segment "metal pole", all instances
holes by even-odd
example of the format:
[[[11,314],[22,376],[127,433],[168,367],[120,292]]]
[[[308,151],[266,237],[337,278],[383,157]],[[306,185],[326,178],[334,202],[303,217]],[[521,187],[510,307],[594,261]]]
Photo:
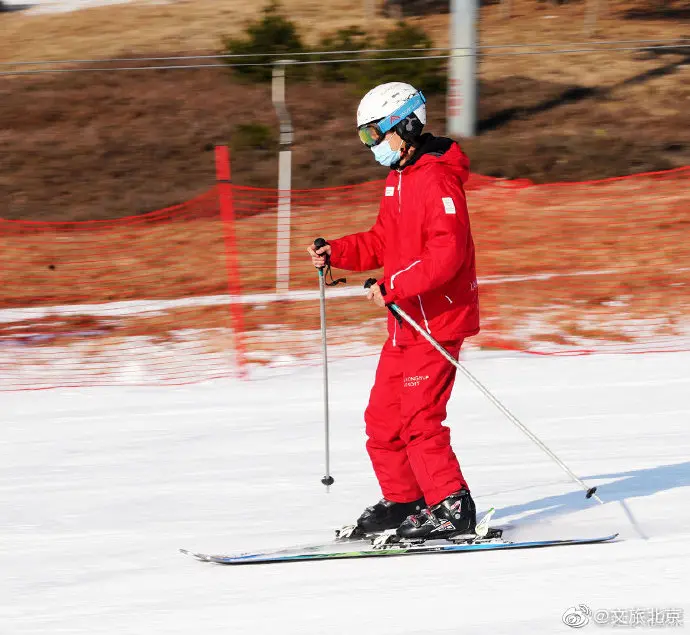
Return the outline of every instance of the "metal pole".
[[[323,381],[324,411],[325,435],[325,475],[321,481],[327,488],[327,492],[330,491],[330,486],[335,482],[330,473],[330,432],[329,409],[329,392],[328,369],[326,322],[325,299],[325,268],[330,269],[329,264],[329,257],[326,255],[326,266],[318,269],[319,279],[320,305],[320,318],[322,341]],[[327,245],[327,241],[324,238],[320,237],[314,240],[314,248],[317,251]]]
[[[478,0],[451,0],[450,39],[452,52],[448,68],[449,78],[447,112],[447,126],[449,136],[473,137],[477,131],[477,56]]]
[[[330,473],[330,432],[329,409],[329,391],[328,368],[326,325],[325,298],[325,289],[324,270],[319,268],[320,311],[322,342],[323,378],[324,411],[325,433],[325,475],[321,482],[329,489],[334,480]]]
[[[428,333],[423,329],[403,310],[394,303],[389,306],[419,333],[452,364],[466,376],[500,411],[549,456],[576,482],[587,492],[587,498],[593,498],[602,505],[603,501],[595,493],[596,487],[590,488],[565,465],[543,442],[527,428],[462,364],[452,356]]]
[[[426,331],[418,324],[402,309],[394,303],[388,305],[389,309],[398,315],[429,342],[437,351],[468,378],[503,414],[563,469],[566,474],[586,491],[586,498],[593,498],[602,505],[602,501],[596,494],[596,487],[589,487],[578,477],[535,435],[527,428],[468,370],[444,348]],[[365,284],[365,289],[376,283],[376,279],[369,279]]]
[[[273,67],[272,99],[280,125],[280,142],[279,161],[277,229],[276,266],[276,290],[278,294],[286,293],[289,289],[290,265],[290,236],[291,214],[291,146],[293,139],[293,130],[290,116],[286,106],[285,97],[285,66],[292,60],[278,60]]]

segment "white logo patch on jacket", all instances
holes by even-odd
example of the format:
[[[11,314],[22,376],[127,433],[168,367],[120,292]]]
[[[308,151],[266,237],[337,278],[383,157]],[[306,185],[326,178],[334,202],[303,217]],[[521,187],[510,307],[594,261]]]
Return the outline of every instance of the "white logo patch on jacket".
[[[446,214],[456,214],[456,209],[453,200],[449,197],[442,197],[442,201]]]
[[[394,195],[395,187],[393,186],[387,186],[385,190],[385,196],[390,197]]]

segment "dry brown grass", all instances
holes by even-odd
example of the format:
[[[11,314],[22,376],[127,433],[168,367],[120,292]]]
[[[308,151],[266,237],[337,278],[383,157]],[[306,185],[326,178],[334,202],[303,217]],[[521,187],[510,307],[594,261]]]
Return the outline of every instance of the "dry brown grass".
[[[132,215],[187,201],[213,185],[213,144],[233,144],[233,176],[236,183],[274,188],[277,179],[276,140],[263,149],[237,145],[237,123],[258,123],[277,130],[268,87],[238,83],[224,70],[46,76],[9,79],[0,82],[0,218],[82,220]],[[482,286],[482,311],[491,335],[479,341],[522,346],[518,331],[537,318],[543,330],[529,337],[566,345],[582,337],[626,341],[625,320],[653,321],[658,333],[674,334],[690,311],[688,232],[688,175],[660,184],[653,179],[547,189],[506,190],[488,188],[469,194],[481,277],[616,268],[616,273],[591,277],[562,277]],[[599,178],[690,164],[690,62],[680,53],[597,52],[588,54],[486,57],[481,60],[481,136],[462,142],[476,172],[542,182]],[[17,233],[14,225],[0,225],[0,305],[4,308],[136,299],[150,300],[228,293],[225,247],[213,191],[188,217],[156,223],[103,226],[86,231],[55,227]],[[163,5],[136,3],[56,15],[4,14],[1,61],[217,51],[222,34],[238,34],[246,22],[257,15],[262,5],[218,0],[189,0]],[[295,188],[362,182],[384,176],[352,134],[352,113],[360,96],[346,86],[290,82],[287,94],[296,129],[293,162]],[[226,330],[230,323],[228,306],[170,308],[137,316],[79,315],[3,325],[0,340],[30,332],[50,336],[46,342],[73,342],[75,332],[94,331],[94,347],[108,347],[132,335],[174,339],[183,328],[205,330],[214,352],[230,346]],[[497,4],[482,8],[482,44],[582,42],[584,2],[561,5],[513,0],[513,18],[504,20]],[[303,261],[305,244],[319,234],[330,236],[366,228],[375,214],[376,194],[369,206],[336,199],[294,210],[292,288],[315,288],[314,271]],[[273,289],[274,216],[269,212],[240,220],[237,227],[243,293]],[[250,352],[270,349],[271,337],[261,327],[273,323],[291,331],[318,329],[316,302],[282,302],[244,307]],[[660,39],[687,35],[687,21],[651,14],[649,19],[624,19],[624,13],[644,5],[633,0],[614,5],[599,21],[598,39]],[[310,44],[339,27],[362,23],[362,1],[332,4],[301,0],[283,2]],[[359,299],[332,302],[328,321],[351,337],[346,327],[368,324],[361,337],[369,343],[381,340],[379,314]],[[439,46],[447,45],[447,15],[412,20],[424,25]],[[430,130],[444,130],[443,102],[439,97],[430,103]],[[313,345],[284,336],[280,344],[306,355]],[[393,24],[382,18],[367,23],[373,33]],[[350,279],[359,286],[367,273]],[[260,258],[267,266],[251,266]]]
[[[161,72],[147,74],[81,75],[36,78],[0,83],[0,217],[42,220],[80,220],[118,217],[154,210],[191,199],[213,183],[213,144],[228,143],[233,147],[233,176],[236,183],[273,188],[277,182],[277,126],[267,86],[236,84],[220,69],[200,72],[184,71],[175,76]],[[516,76],[483,83],[480,116],[490,130],[462,143],[477,173],[538,181],[579,180],[670,168],[690,163],[690,109],[682,107],[689,97],[690,82],[679,82],[678,72],[617,88],[600,86],[601,92],[569,102],[560,98],[572,86]],[[289,100],[296,131],[293,158],[293,185],[298,188],[339,185],[383,178],[385,171],[377,166],[352,132],[351,120],[359,95],[340,85],[298,84],[289,86]],[[236,126],[247,123],[261,124],[276,136],[266,149],[242,146]],[[429,129],[444,131],[443,111],[431,100]],[[639,61],[639,73],[631,67],[622,77],[633,78],[666,61]]]
[[[185,201],[211,186],[213,171],[210,150],[216,142],[233,144],[234,182],[272,188],[277,180],[277,125],[267,86],[236,83],[225,70],[208,69],[200,71],[168,71],[5,78],[0,83],[0,217],[57,220],[108,218],[141,213]],[[630,52],[600,52],[574,55],[488,57],[481,60],[480,114],[483,132],[479,137],[462,141],[476,172],[509,178],[526,177],[538,182],[597,178],[690,165],[690,62],[679,52],[653,55]],[[166,5],[127,4],[56,15],[4,14],[4,36],[0,44],[0,59],[26,59],[217,50],[221,33],[235,31],[260,10],[261,4],[197,0]],[[352,133],[353,114],[360,95],[347,86],[289,82],[288,98],[296,129],[293,160],[294,186],[300,188],[363,182],[383,175]],[[513,18],[505,21],[497,4],[482,8],[482,43],[582,41],[583,2],[561,5],[515,0]],[[361,23],[361,1],[335,5],[299,0],[289,0],[284,4],[310,42],[338,26]],[[631,0],[617,4],[601,20],[599,38],[666,38],[684,35],[687,26],[680,20],[623,19],[625,11],[642,4]],[[261,124],[274,135],[265,148],[246,147],[238,136],[238,124]],[[439,46],[447,43],[447,15],[414,19],[429,29]],[[445,129],[443,97],[430,99],[430,129],[438,133]],[[370,24],[374,32],[392,23],[382,18]]]
[[[33,15],[29,12],[9,14],[2,17],[4,35],[0,45],[0,58],[7,61],[29,60],[102,58],[149,51],[173,53],[179,51],[206,51],[218,49],[224,35],[240,35],[246,24],[260,16],[261,8],[268,3],[233,0],[180,0],[166,4],[151,3],[141,0],[135,3],[91,8],[72,13]],[[373,32],[395,22],[387,18],[364,19],[362,0],[345,0],[334,3],[315,0],[282,0],[286,14],[301,26],[307,43],[315,44],[322,35],[347,26],[366,23]]]
[[[143,298],[164,299],[206,294],[227,293],[227,273],[225,259],[225,247],[221,221],[217,219],[179,220],[158,224],[124,224],[92,230],[51,227],[30,234],[0,233],[0,259],[2,263],[1,277],[3,290],[0,306],[11,307],[108,302]]]
[[[264,2],[242,2],[238,0],[174,0],[165,4],[139,0],[133,3],[92,8],[71,13],[32,15],[32,11],[2,15],[3,37],[0,43],[0,58],[4,61],[59,59],[103,58],[135,52],[209,51],[218,48],[222,36],[240,34],[246,24],[260,15]],[[482,7],[480,26],[482,43],[493,44],[584,41],[584,3],[570,3],[558,6],[529,0],[512,0],[512,17],[505,19],[502,7],[493,4]],[[365,3],[360,0],[325,2],[317,0],[281,0],[285,13],[298,24],[307,43],[314,44],[324,35],[352,25],[366,25],[370,32],[378,32],[394,24],[394,19],[364,14]],[[645,20],[644,8],[650,4],[641,0],[627,0],[608,4],[600,14],[596,38],[657,39],[687,35],[687,18],[666,19],[657,11],[649,11]],[[438,15],[410,19],[428,29],[438,46],[448,46],[448,15]],[[643,19],[622,19],[626,13],[638,8]],[[490,66],[498,70],[513,62],[491,62]],[[589,66],[585,65],[578,70],[581,77],[588,77]],[[555,64],[551,70],[562,73],[562,64]],[[523,67],[530,69],[535,65],[527,59]]]
[[[575,344],[579,338],[627,342],[635,337],[626,330],[626,321],[645,320],[656,335],[677,335],[690,311],[690,248],[686,239],[690,225],[690,192],[687,172],[570,186],[514,188],[500,182],[468,191],[481,277],[489,282],[497,277],[518,277],[515,281],[481,285],[482,311],[489,336],[480,341],[518,346],[517,336],[535,316],[542,322],[536,340]],[[10,323],[0,328],[0,339],[14,339],[27,333],[49,336],[47,344],[73,339],[75,332],[90,331],[90,337],[107,342],[142,335],[174,340],[184,328],[210,332],[231,327],[229,306],[158,307],[152,300],[226,294],[229,288],[223,226],[208,199],[202,208],[185,210],[184,216],[152,222],[107,223],[91,230],[39,225],[30,233],[16,233],[28,226],[9,224],[15,233],[5,233],[0,249],[3,258],[1,307],[97,303],[124,300],[143,300],[141,315],[120,315],[107,309],[83,310],[74,315]],[[295,205],[291,253],[291,289],[316,289],[316,277],[304,250],[317,233],[327,237],[367,229],[377,210],[373,195],[370,204],[344,205],[345,191],[322,196],[322,207]],[[254,302],[243,306],[243,329],[249,333],[249,352],[268,351],[275,339],[261,335],[266,324],[282,328],[281,344],[313,355],[317,342],[297,333],[319,331],[317,300],[276,302]],[[275,214],[270,211],[236,221],[242,293],[270,292],[275,288]],[[334,342],[346,343],[352,332],[342,335],[338,329],[369,324],[382,314],[359,298],[332,300],[328,321],[334,328]],[[249,209],[246,189],[234,193],[238,211]],[[383,330],[374,327],[361,336],[368,343],[380,341]],[[348,274],[351,284],[360,285],[371,272]],[[545,273],[554,274],[542,280],[534,275]],[[204,217],[192,218],[200,209]]]

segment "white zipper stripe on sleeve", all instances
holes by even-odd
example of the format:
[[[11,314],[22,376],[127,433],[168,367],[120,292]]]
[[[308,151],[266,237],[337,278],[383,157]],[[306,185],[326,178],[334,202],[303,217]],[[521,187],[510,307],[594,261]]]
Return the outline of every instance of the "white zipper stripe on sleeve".
[[[401,270],[397,272],[391,276],[390,285],[391,283],[391,289],[394,289],[394,280],[396,276],[407,271],[413,267],[421,262],[421,260],[417,260],[404,269]]]
[[[429,326],[423,306],[423,304],[420,295],[417,295],[418,298],[423,319],[428,333],[431,334],[431,332]]]

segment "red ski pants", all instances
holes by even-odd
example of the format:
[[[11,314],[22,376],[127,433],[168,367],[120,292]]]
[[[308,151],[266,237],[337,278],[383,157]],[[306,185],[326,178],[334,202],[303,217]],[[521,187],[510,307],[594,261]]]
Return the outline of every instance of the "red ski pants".
[[[468,487],[450,443],[450,430],[442,424],[446,417],[446,406],[450,397],[457,369],[427,342],[422,341],[406,346],[394,346],[389,338],[383,347],[365,416],[368,452],[385,498],[395,502],[410,502],[424,496],[427,505],[435,505],[457,490]],[[462,340],[443,344],[452,356],[457,357],[462,344]]]

